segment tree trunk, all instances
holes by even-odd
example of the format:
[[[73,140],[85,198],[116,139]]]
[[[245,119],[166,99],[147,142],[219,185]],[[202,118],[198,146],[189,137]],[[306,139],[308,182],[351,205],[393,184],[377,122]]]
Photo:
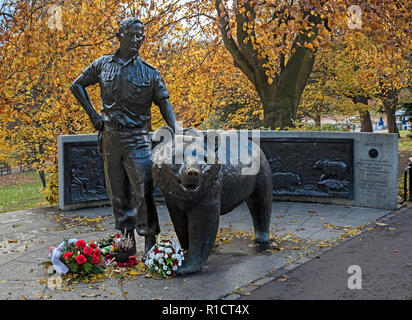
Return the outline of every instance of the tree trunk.
[[[321,127],[321,115],[318,113],[316,113],[314,118],[315,124],[316,127],[319,128]]]
[[[361,132],[373,132],[373,128],[371,119],[369,111],[366,107],[364,109],[362,106],[362,109],[359,109],[360,120],[361,124]],[[362,96],[354,96],[356,97],[352,97],[353,102],[355,103],[359,103],[363,104],[367,107],[369,98],[370,97]]]
[[[279,72],[274,79],[268,76],[266,66],[270,63],[267,57],[263,57],[249,39],[257,37],[253,28],[247,32],[243,28],[244,24],[254,25],[256,17],[255,7],[248,2],[244,4],[245,13],[236,12],[235,16],[237,24],[236,35],[237,43],[228,31],[231,27],[227,18],[225,6],[222,0],[215,0],[215,5],[219,21],[219,26],[225,47],[233,57],[234,63],[247,77],[255,87],[260,97],[264,111],[263,126],[272,129],[283,129],[293,127],[297,109],[301,96],[313,67],[315,56],[315,52],[301,45],[303,43],[310,43],[315,39],[318,33],[317,25],[322,23],[320,15],[312,14],[313,11],[305,12],[303,17],[313,24],[312,28],[302,29],[292,46],[290,58],[286,59],[285,54],[280,54]]]
[[[384,104],[385,111],[387,116],[388,130],[389,133],[397,133],[400,138],[399,131],[397,126],[396,121],[395,113],[396,107],[387,105],[388,104]]]
[[[263,126],[272,130],[291,128],[294,126],[295,113],[294,111],[298,105],[293,100],[286,97],[279,97],[274,100],[269,100],[265,97],[263,97],[262,101],[264,112]]]
[[[258,90],[262,103],[264,111],[264,116],[263,123],[264,127],[269,127],[273,130],[278,129],[292,128],[296,119],[296,112],[299,105],[301,96],[313,66],[314,59],[314,55],[310,58],[304,54],[303,56],[295,59],[291,68],[285,68],[281,73],[278,81],[273,85],[267,87],[264,83],[265,90]],[[261,85],[256,85],[257,88],[261,87]]]
[[[397,90],[393,89],[380,94],[380,97],[383,103],[387,117],[388,128],[388,132],[391,133],[397,133],[399,137],[400,137],[398,128],[396,124],[396,119],[395,115],[397,98],[398,94]]]
[[[371,119],[370,114],[368,110],[360,112],[361,130],[361,132],[373,132],[373,128]]]
[[[47,188],[46,187],[46,183],[45,172],[42,170],[41,170],[38,172],[42,183],[43,189]]]
[[[271,127],[272,130],[278,128],[283,129],[288,128],[292,128],[296,119],[296,112],[299,105],[301,96],[313,67],[315,56],[311,50],[303,47],[296,47],[295,54],[289,60],[285,67],[281,72],[276,82],[271,86],[267,86],[267,82],[255,85],[260,95],[264,111],[264,116],[263,125],[266,127]],[[262,85],[266,87],[265,90],[259,90]],[[275,99],[270,99],[273,95]]]

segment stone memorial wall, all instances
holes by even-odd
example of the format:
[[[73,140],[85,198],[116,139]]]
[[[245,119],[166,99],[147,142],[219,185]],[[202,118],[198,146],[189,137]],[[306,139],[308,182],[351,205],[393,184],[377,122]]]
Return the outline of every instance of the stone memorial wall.
[[[273,189],[274,200],[279,200],[349,205],[385,209],[397,209],[397,134],[336,132],[265,131],[261,131],[259,143],[267,158],[272,169]],[[89,135],[71,135],[58,137],[59,164],[59,205],[61,210],[69,210],[85,207],[110,204],[106,193],[102,158],[97,152],[97,134]]]

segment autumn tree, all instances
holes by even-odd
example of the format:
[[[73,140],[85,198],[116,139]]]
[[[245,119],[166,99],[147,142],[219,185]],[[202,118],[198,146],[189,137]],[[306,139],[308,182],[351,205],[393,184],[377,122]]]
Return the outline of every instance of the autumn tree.
[[[357,5],[358,10],[353,11],[345,1],[341,0],[322,1],[318,0],[283,1],[267,0],[236,0],[232,1],[214,0],[215,15],[213,15],[210,1],[203,1],[194,1],[193,7],[200,8],[220,32],[221,37],[235,64],[245,75],[255,88],[260,98],[264,113],[263,123],[266,127],[279,128],[291,127],[296,116],[297,107],[308,78],[312,70],[318,47],[324,45],[333,35],[341,34],[343,30],[357,26],[360,21],[362,26],[359,32],[363,32],[380,44],[388,43],[396,29],[404,30],[408,25],[410,14],[406,2],[398,1],[394,5],[393,1],[354,1],[353,5]],[[361,12],[361,19],[356,15]],[[402,34],[403,41],[407,38]]]
[[[301,0],[233,0],[195,0],[145,0],[81,0],[69,1],[47,0],[9,0],[0,4],[0,122],[0,158],[15,165],[26,161],[41,173],[46,172],[48,199],[56,202],[57,172],[57,136],[65,134],[93,133],[93,129],[80,105],[76,102],[69,89],[71,83],[95,58],[114,52],[118,45],[115,35],[119,23],[124,17],[136,15],[145,23],[146,40],[140,52],[142,58],[156,67],[165,79],[178,120],[183,121],[185,126],[210,127],[212,117],[224,119],[212,125],[227,127],[247,127],[261,125],[274,129],[292,126],[303,90],[310,75],[320,47],[327,46],[339,35],[347,39],[346,43],[356,43],[357,33],[361,33],[374,44],[376,51],[390,58],[391,46],[390,39],[397,36],[398,48],[411,48],[406,38],[410,13],[403,2],[375,1],[357,2],[362,11],[362,28],[358,30],[348,28],[348,6],[344,0],[317,1]],[[97,85],[88,90],[93,105],[99,109],[99,89]],[[154,107],[152,121],[153,130],[162,125],[159,112]],[[372,61],[369,70],[379,70],[378,62],[373,67]],[[351,46],[354,51],[361,52],[358,46]],[[386,58],[381,62],[386,64],[390,59]]]
[[[396,50],[399,48],[395,48],[390,54],[379,52],[382,50],[377,50],[378,54],[374,63],[379,86],[378,89],[377,96],[382,102],[385,112],[387,116],[388,130],[389,133],[399,133],[399,132],[396,122],[395,112],[399,105],[399,96],[402,90],[411,86],[411,66],[410,53],[406,56],[402,51],[404,50]],[[379,61],[380,68],[376,62]]]
[[[183,5],[177,1],[119,1],[42,1],[16,0],[7,2],[7,10],[1,10],[0,45],[0,75],[2,86],[0,90],[0,119],[2,123],[0,131],[0,154],[2,159],[13,165],[28,163],[42,174],[48,173],[48,184],[54,188],[46,190],[48,201],[57,202],[57,135],[69,134],[92,133],[93,129],[80,105],[76,102],[69,89],[71,82],[94,60],[104,54],[113,53],[117,46],[115,35],[120,21],[125,17],[136,14],[147,24],[146,44],[141,53],[148,62],[162,61],[183,37],[177,13]],[[95,86],[88,91],[95,109],[99,108],[99,87]]]
[[[405,116],[407,116],[412,117],[412,87],[409,87],[401,91],[401,93],[399,97],[400,102],[399,103],[401,107],[405,110]],[[412,124],[412,121],[410,117],[409,122]],[[411,126],[410,130],[412,133],[412,125]]]
[[[80,72],[81,64],[85,64],[93,49],[83,42],[86,49],[82,56],[75,52],[78,43],[86,37],[80,33],[87,28],[96,30],[96,34],[104,34],[110,24],[104,24],[113,12],[114,5],[107,3],[107,8],[97,7],[87,15],[79,13],[89,9],[84,1],[82,7],[76,1],[69,4],[52,1],[31,1],[19,0],[8,3],[10,15],[4,16],[2,22],[1,47],[2,54],[1,71],[2,87],[0,91],[2,130],[0,135],[1,157],[12,165],[26,163],[38,170],[45,186],[45,172],[52,162],[56,162],[56,135],[84,132],[88,125],[77,106],[72,101],[67,91],[68,85],[75,72]],[[74,25],[75,20],[78,32],[68,29],[67,25]],[[96,18],[101,18],[99,25],[89,23]],[[99,41],[98,37],[86,39],[90,41]]]
[[[320,32],[326,32],[324,21],[317,9],[300,2],[274,1],[233,1],[232,9],[222,0],[215,0],[215,7],[218,18],[220,32],[226,49],[231,53],[235,64],[246,76],[258,92],[264,111],[264,117],[263,126],[274,128],[292,127],[300,97],[313,66],[315,48],[312,42],[316,39]]]
[[[370,109],[368,102],[373,98],[376,93],[376,78],[368,76],[370,72],[368,61],[366,58],[370,53],[367,39],[363,38],[359,35],[353,33],[342,36],[334,37],[329,43],[330,56],[328,61],[329,69],[329,89],[336,95],[347,100],[344,108],[347,113],[358,113],[360,117],[362,132],[372,132],[373,128],[370,116]],[[352,40],[356,37],[356,41]]]
[[[220,43],[211,39],[201,41],[197,40],[190,41],[187,46],[171,53],[165,58],[166,63],[161,67],[171,96],[170,100],[175,107],[176,117],[183,122],[184,127],[196,127],[205,129],[214,128],[234,128],[257,127],[261,124],[262,108],[258,97],[254,88],[241,71],[234,66],[227,63],[230,59],[230,55]],[[154,128],[164,124],[156,109],[154,109]]]
[[[46,198],[52,202],[57,202],[57,135],[93,133],[94,129],[80,105],[76,102],[69,89],[70,84],[92,61],[104,54],[114,53],[118,45],[115,35],[120,21],[127,16],[138,16],[145,24],[146,40],[140,52],[143,59],[155,66],[165,79],[178,120],[183,121],[185,126],[208,126],[207,120],[214,107],[233,104],[242,99],[243,107],[260,109],[254,89],[246,80],[244,75],[234,66],[228,67],[229,53],[222,47],[220,39],[213,34],[213,25],[202,22],[203,12],[192,9],[188,3],[180,1],[93,1],[89,0],[65,2],[61,1],[38,1],[17,0],[8,2],[7,10],[2,10],[0,42],[1,59],[0,74],[2,85],[0,92],[1,105],[0,116],[2,123],[0,131],[0,156],[14,166],[25,161],[42,174],[47,173]],[[99,109],[99,89],[97,85],[87,89],[94,108]],[[152,128],[157,128],[163,124],[158,109],[153,107]],[[233,123],[238,123],[243,114],[233,114]],[[246,96],[251,102],[245,103]],[[226,91],[233,91],[231,96]]]
[[[318,55],[304,91],[300,100],[300,104],[297,110],[297,122],[307,119],[313,119],[317,128],[321,127],[321,120],[323,116],[341,113],[349,114],[350,111],[346,109],[342,102],[344,99],[335,92],[334,83],[334,78],[333,51],[330,46],[319,49]]]
[[[373,100],[382,104],[388,116],[389,133],[397,132],[394,114],[399,92],[404,88],[410,85],[410,67],[404,56],[407,51],[396,46],[388,48],[367,35],[361,32],[346,32],[333,36],[326,46],[319,50],[314,70],[309,79],[308,85],[303,96],[302,111],[311,111],[309,106],[318,106],[320,101],[329,100],[330,104],[338,106],[342,113],[350,114],[357,112],[361,117],[361,131],[373,131],[369,113],[372,107],[367,103]]]

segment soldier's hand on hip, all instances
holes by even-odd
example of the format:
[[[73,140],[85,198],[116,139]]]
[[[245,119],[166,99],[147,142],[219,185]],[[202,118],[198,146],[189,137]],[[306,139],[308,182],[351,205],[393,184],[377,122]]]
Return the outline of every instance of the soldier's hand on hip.
[[[91,119],[91,121],[93,125],[97,131],[102,131],[104,127],[104,124],[101,116],[99,115],[93,115]]]

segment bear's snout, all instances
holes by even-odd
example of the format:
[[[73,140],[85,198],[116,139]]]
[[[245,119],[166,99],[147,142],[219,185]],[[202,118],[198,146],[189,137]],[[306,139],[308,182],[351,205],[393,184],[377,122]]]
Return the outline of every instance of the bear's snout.
[[[189,176],[193,176],[196,177],[200,175],[200,171],[199,170],[194,168],[190,168],[187,172],[188,177]]]
[[[179,180],[181,184],[186,190],[191,191],[196,191],[200,184],[200,177],[201,173],[199,169],[195,168],[188,168],[182,175]]]

